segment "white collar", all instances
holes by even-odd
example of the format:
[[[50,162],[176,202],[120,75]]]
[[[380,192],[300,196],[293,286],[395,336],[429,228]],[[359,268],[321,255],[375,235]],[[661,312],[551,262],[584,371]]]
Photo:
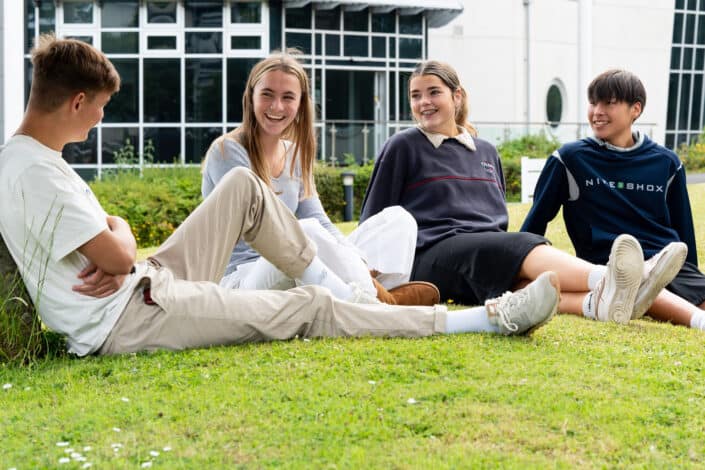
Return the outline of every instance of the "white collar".
[[[454,139],[456,140],[471,151],[476,151],[476,146],[472,137],[465,127],[458,126],[459,134],[453,137],[438,133],[429,132],[425,130],[420,126],[417,126],[420,131],[424,134],[435,148],[439,148],[444,141],[448,139]]]
[[[603,140],[593,136],[592,139],[599,145],[614,151],[621,152],[626,152],[631,151],[639,147],[643,144],[645,139],[645,135],[638,130],[636,130],[632,133],[634,144],[628,148],[620,147],[611,144]]]

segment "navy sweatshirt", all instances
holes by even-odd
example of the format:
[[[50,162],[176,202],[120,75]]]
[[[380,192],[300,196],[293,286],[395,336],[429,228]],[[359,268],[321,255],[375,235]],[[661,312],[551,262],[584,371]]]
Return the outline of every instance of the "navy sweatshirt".
[[[625,150],[619,150],[592,138],[583,139],[563,146],[549,158],[536,186],[533,205],[521,230],[543,235],[549,222],[555,217],[562,205],[565,225],[578,257],[594,263],[607,263],[612,242],[621,233],[632,234],[641,244],[646,258],[651,257],[671,241],[682,241],[688,245],[687,261],[697,265],[697,255],[691,210],[686,185],[685,171],[676,154],[644,136],[640,144]]]
[[[476,151],[472,151],[454,139],[447,139],[438,148],[434,147],[426,136],[418,128],[411,128],[390,137],[381,150],[376,162],[362,206],[360,222],[392,205],[401,205],[414,216],[418,225],[417,250],[427,248],[439,241],[459,233],[507,231],[508,217],[504,196],[505,184],[499,157],[495,148],[489,143],[480,139],[474,139]]]

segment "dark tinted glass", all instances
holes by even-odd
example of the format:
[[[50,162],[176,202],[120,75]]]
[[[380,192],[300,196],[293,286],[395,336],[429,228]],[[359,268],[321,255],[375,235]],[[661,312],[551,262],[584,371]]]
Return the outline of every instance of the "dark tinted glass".
[[[326,70],[326,119],[374,120],[374,76],[375,72],[367,71],[333,70]],[[345,106],[341,106],[340,97],[345,97]]]
[[[261,23],[261,2],[233,2],[231,5],[231,23]]]
[[[333,8],[335,9],[317,10],[315,14],[315,21],[316,29],[339,30],[340,28],[340,8]]]
[[[679,45],[682,41],[683,27],[683,14],[677,12],[674,16],[674,26],[673,33],[672,42]]]
[[[311,29],[311,9],[310,4],[302,8],[286,8],[285,15],[285,24],[286,28],[298,28]]]
[[[698,70],[703,70],[705,67],[705,49],[698,49],[696,52],[695,69]]]
[[[372,57],[386,57],[386,37],[372,37]]]
[[[676,121],[676,111],[678,104],[678,91],[679,75],[676,73],[671,73],[669,80],[668,105],[667,118],[667,129],[675,129]]]
[[[389,44],[388,55],[391,59],[396,57],[396,39],[392,37],[389,38]]]
[[[144,122],[180,122],[180,70],[179,59],[144,59]]]
[[[71,24],[84,24],[93,22],[93,1],[69,2],[63,2],[64,23]]]
[[[364,32],[369,31],[368,18],[368,10],[364,10],[360,11],[348,11],[344,12],[344,27],[345,31],[359,31]]]
[[[222,33],[219,31],[214,31],[212,32],[185,32],[185,49],[186,53],[222,53]]]
[[[161,49],[168,50],[176,50],[176,36],[148,36],[147,41],[147,45],[148,49],[153,50],[157,50]]]
[[[242,97],[250,70],[260,60],[256,58],[232,58],[227,61],[227,120],[230,122],[240,122],[242,119]]]
[[[40,34],[50,32],[56,31],[55,22],[56,19],[54,1],[45,1],[41,2],[39,14],[40,18],[40,23],[39,30]]]
[[[116,162],[116,158],[138,162],[139,154],[138,128],[134,127],[130,128],[110,128],[102,127],[102,163],[112,164]]]
[[[231,36],[231,49],[261,49],[261,36]]]
[[[389,118],[392,122],[396,120],[396,107],[395,103],[396,95],[396,76],[395,72],[390,72],[388,76],[388,89],[389,94],[388,98],[389,104]]]
[[[685,73],[681,75],[680,104],[678,118],[678,129],[687,129],[688,121],[690,98],[691,74]]]
[[[673,47],[672,49],[671,62],[671,66],[670,64],[671,69],[678,69],[680,68],[681,60],[681,48],[679,47]]]
[[[688,70],[692,69],[693,59],[693,49],[690,47],[686,47],[683,51],[683,69]]]
[[[104,109],[104,122],[138,122],[139,104],[139,82],[138,59],[111,59],[114,65],[121,78],[121,84],[119,92],[113,95],[110,101]]]
[[[705,15],[700,15],[698,21],[698,28],[696,41],[698,45],[705,45]],[[705,0],[703,0],[703,4],[705,4]]]
[[[223,23],[223,0],[185,0],[185,23],[186,27],[221,27]]]
[[[561,120],[562,112],[562,96],[559,89],[556,85],[551,85],[548,91],[546,101],[546,113],[547,119],[553,127],[556,127]]]
[[[422,39],[417,39],[405,38],[401,37],[403,38],[399,38],[399,57],[406,59],[420,59],[422,56]]]
[[[147,19],[148,23],[176,23],[176,12],[177,4],[175,0],[167,1],[148,0],[147,5]]]
[[[139,4],[138,0],[122,0],[120,1],[104,1],[101,10],[101,23],[103,27],[138,27]]]
[[[109,54],[112,53],[139,53],[139,33],[135,32],[103,32],[101,36],[102,51]]]
[[[186,110],[186,122],[220,122],[222,118],[222,61],[218,59],[186,59],[186,84],[185,88]]]
[[[144,151],[145,159],[152,155],[154,163],[171,163],[180,162],[180,156],[181,128],[145,128],[143,138],[145,147]]]
[[[422,14],[417,14],[415,15],[399,15],[399,32],[402,34],[423,34],[422,19]]]
[[[97,129],[94,128],[89,131],[88,137],[84,142],[72,143],[66,145],[62,151],[63,158],[70,164],[93,164],[97,163]]]
[[[285,39],[287,48],[294,48],[299,49],[302,53],[307,54],[311,54],[311,35],[307,33],[286,33]]]
[[[409,97],[409,77],[411,76],[411,72],[399,72],[398,88],[399,108],[399,120],[411,120],[413,119],[410,108]]]
[[[344,38],[344,56],[361,56],[365,57],[368,56],[368,36],[350,36],[346,35]]]
[[[330,56],[340,56],[340,35],[326,34],[325,36],[326,40],[325,53]]]
[[[395,33],[395,22],[396,18],[394,13],[386,13],[384,14],[372,14],[372,32]]]
[[[27,104],[30,92],[31,84],[32,80],[33,66],[30,59],[24,59],[24,68],[25,74],[24,72],[25,82],[25,93],[24,100],[25,108]]]
[[[34,43],[34,39],[36,31],[34,0],[24,0],[25,2],[24,22],[25,26],[25,53],[29,53]]]
[[[189,127],[184,131],[186,132],[185,139],[186,146],[185,163],[200,163],[202,160],[211,143],[217,138],[222,135],[222,130],[220,127],[212,128],[199,128]]]
[[[703,92],[703,75],[699,74],[695,74],[693,77],[693,93],[691,101],[692,107],[691,114],[690,130],[701,130],[701,116]]]
[[[93,44],[93,37],[91,36],[69,35],[71,36],[66,36],[67,39],[73,39],[84,42],[91,45]]]
[[[688,44],[692,44],[694,42],[695,28],[695,14],[689,14],[686,18],[685,35],[684,39],[684,43]]]

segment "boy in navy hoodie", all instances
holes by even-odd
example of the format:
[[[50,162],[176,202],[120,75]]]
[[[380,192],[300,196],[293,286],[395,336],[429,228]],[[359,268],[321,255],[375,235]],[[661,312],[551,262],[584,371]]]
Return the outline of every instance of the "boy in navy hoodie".
[[[595,136],[564,145],[549,158],[541,174],[535,190],[533,205],[521,230],[543,235],[548,224],[562,207],[566,228],[578,256],[596,264],[606,264],[613,240],[621,233],[631,234],[641,243],[646,259],[644,277],[650,272],[658,274],[651,279],[669,279],[667,271],[675,269],[682,258],[685,262],[673,281],[660,292],[649,308],[647,299],[637,299],[632,318],[638,318],[647,313],[654,319],[705,330],[705,276],[698,268],[694,229],[686,184],[685,169],[675,153],[657,144],[641,133],[632,129],[632,124],[642,113],[646,100],[646,90],[637,76],[624,70],[609,70],[596,77],[588,87],[588,119]]]

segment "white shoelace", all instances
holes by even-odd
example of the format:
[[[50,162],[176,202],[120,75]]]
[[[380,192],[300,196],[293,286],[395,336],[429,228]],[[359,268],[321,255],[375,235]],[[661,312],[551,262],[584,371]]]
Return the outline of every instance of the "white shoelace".
[[[512,332],[516,332],[519,328],[517,324],[511,321],[509,314],[506,312],[505,308],[510,307],[520,307],[526,302],[526,296],[519,293],[515,293],[507,291],[492,303],[496,314],[499,318],[503,326]]]

